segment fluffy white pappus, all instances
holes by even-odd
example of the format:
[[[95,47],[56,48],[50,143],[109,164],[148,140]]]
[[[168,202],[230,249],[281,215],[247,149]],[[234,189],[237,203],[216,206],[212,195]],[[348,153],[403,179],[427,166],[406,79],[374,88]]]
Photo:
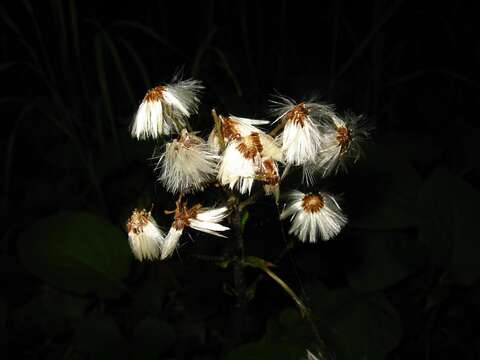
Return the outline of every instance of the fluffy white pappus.
[[[316,171],[320,171],[323,176],[327,176],[333,172],[336,173],[340,167],[346,170],[346,160],[350,158],[354,162],[360,158],[362,153],[361,147],[361,143],[368,139],[370,130],[363,117],[352,114],[346,114],[344,120],[337,116],[332,116],[331,121],[325,122],[322,126],[322,149],[319,154],[318,158],[316,162],[316,166],[312,166],[312,170],[316,168]]]
[[[282,149],[286,163],[295,166],[304,164],[315,160],[322,148],[322,139],[318,126],[313,122],[311,118],[307,116],[303,121],[302,125],[292,121],[288,121],[279,137],[282,144]]]
[[[285,125],[282,133],[278,136],[278,140],[281,141],[285,162],[290,165],[302,165],[308,162],[314,161],[322,148],[322,138],[319,127],[320,121],[333,115],[333,111],[331,107],[320,103],[310,102],[303,102],[297,103],[293,100],[286,97],[279,96],[271,101],[271,112],[277,119],[273,122],[281,121],[285,121]]]
[[[231,115],[229,116],[219,116],[221,122],[223,137],[224,135],[224,141],[227,145],[231,140],[237,140],[242,137],[248,136],[252,133],[257,133],[263,136],[269,136],[256,126],[261,125],[269,124],[269,120],[261,120],[245,118]],[[220,143],[217,135],[215,129],[213,129],[208,138],[208,142],[217,154],[220,152]]]
[[[204,87],[201,82],[201,81],[193,79],[187,79],[185,80],[180,80],[167,86],[167,90],[165,96],[166,101],[174,108],[181,112],[187,118],[192,115],[197,113],[200,102],[199,96]]]
[[[269,102],[269,113],[276,119],[272,122],[275,123],[281,120],[293,109],[297,107],[302,104],[307,111],[309,116],[314,119],[318,122],[328,119],[335,115],[334,109],[332,105],[321,103],[317,101],[313,98],[298,103],[293,99],[286,96],[276,95],[271,98]]]
[[[295,189],[289,195],[289,201],[281,216],[281,220],[290,217],[291,225],[289,233],[295,235],[303,242],[315,243],[319,237],[322,241],[326,241],[337,235],[347,223],[347,218],[343,213],[335,198],[331,195],[323,192],[312,194],[305,194]]]
[[[270,158],[278,162],[284,162],[284,152],[282,148],[281,142],[279,138],[274,138],[267,134],[260,134],[260,140],[263,148],[262,151],[262,157]]]
[[[264,132],[258,126],[263,125],[267,125],[271,122],[268,120],[253,119],[229,115],[228,119],[234,123],[237,129],[240,133],[240,136],[246,136],[253,132],[262,133]],[[224,120],[222,117],[222,122]]]
[[[237,188],[240,193],[250,193],[257,171],[257,164],[256,157],[260,154],[246,155],[242,150],[242,145],[245,145],[244,140],[235,140],[229,143],[223,155],[218,172],[218,178],[222,185],[228,185],[232,189]]]
[[[168,191],[175,193],[182,192],[187,193],[192,192],[201,191],[207,183],[215,179],[219,157],[215,154],[210,146],[202,139],[184,129],[181,134],[180,138],[166,144],[165,148],[165,152],[161,155],[157,164],[157,169],[161,169],[159,179]]]
[[[226,216],[227,218],[229,212],[227,207],[222,207],[214,209],[206,208],[202,208],[197,212],[195,217],[189,219],[189,224],[188,226],[196,230],[220,237],[226,237],[218,232],[229,230],[229,228],[218,223],[220,223]]]
[[[174,251],[183,232],[183,228],[179,229],[177,229],[173,224],[170,229],[165,238],[165,240],[162,249],[161,255],[161,259],[163,260],[172,255]]]
[[[236,134],[241,134],[243,135],[233,136],[229,132],[229,137],[225,137],[224,140],[227,145],[234,140],[238,140],[251,134],[254,133],[258,134],[260,141],[262,145],[262,156],[271,158],[279,162],[284,162],[282,147],[281,149],[281,142],[278,138],[274,138],[260,130],[256,129],[253,131],[247,131],[243,129]],[[215,128],[209,135],[208,139],[208,143],[216,155],[220,153],[220,143],[217,135],[216,135]]]
[[[148,91],[138,109],[131,127],[131,135],[137,139],[156,138],[162,135],[167,135],[173,132],[179,132],[187,126],[187,120],[189,116],[198,112],[198,106],[200,101],[199,96],[200,92],[204,88],[198,80],[189,79],[187,80],[180,80],[171,84],[156,86]]]
[[[152,260],[156,259],[160,256],[164,241],[165,235],[149,212],[145,210],[139,210],[135,209],[132,214],[127,223],[127,226],[129,242],[132,252],[136,259],[141,260]]]

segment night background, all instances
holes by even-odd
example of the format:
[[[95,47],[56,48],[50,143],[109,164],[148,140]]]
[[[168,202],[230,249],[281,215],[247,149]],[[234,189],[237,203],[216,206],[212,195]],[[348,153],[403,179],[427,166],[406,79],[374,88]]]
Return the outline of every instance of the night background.
[[[3,2],[0,6],[1,151],[1,257],[3,289],[0,299],[0,318],[6,334],[2,341],[9,359],[302,359],[307,350],[340,360],[413,359],[480,359],[480,241],[478,233],[479,196],[478,119],[480,42],[477,11],[462,2],[377,1],[347,2],[173,1],[112,3],[51,0]],[[277,92],[299,100],[313,95],[343,111],[362,113],[374,128],[361,160],[349,166],[349,171],[318,182],[315,187],[339,194],[350,223],[334,240],[312,244],[298,242],[286,253],[288,222],[280,223],[272,198],[262,197],[242,214],[245,253],[278,264],[271,268],[311,309],[310,320],[303,319],[291,296],[259,269],[247,266],[248,303],[240,309],[229,262],[230,241],[189,230],[174,256],[164,261],[138,262],[130,253],[125,224],[133,208],[154,205],[154,213],[161,227],[168,230],[172,218],[162,212],[174,208],[175,198],[156,181],[153,141],[136,141],[130,137],[129,126],[147,89],[168,81],[182,67],[184,74],[203,81],[205,88],[199,115],[189,122],[206,137],[213,127],[210,110],[254,118],[267,118],[269,97]],[[282,189],[303,188],[297,171],[282,184]],[[221,191],[215,187],[202,198],[211,203]]]

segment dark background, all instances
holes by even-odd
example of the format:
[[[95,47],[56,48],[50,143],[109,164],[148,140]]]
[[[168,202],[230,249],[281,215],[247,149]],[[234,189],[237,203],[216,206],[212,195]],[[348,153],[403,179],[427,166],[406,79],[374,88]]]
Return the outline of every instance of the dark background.
[[[319,333],[337,359],[480,359],[480,254],[478,228],[479,203],[478,107],[480,82],[477,75],[480,53],[477,11],[460,1],[431,5],[417,1],[299,2],[168,1],[119,3],[60,1],[45,2],[22,1],[0,4],[1,147],[2,225],[1,259],[3,282],[0,310],[9,358],[44,359],[258,359],[297,359],[319,344],[310,326],[301,319],[292,299],[271,279],[262,279],[251,293],[241,332],[235,328],[232,271],[197,255],[222,256],[229,241],[196,234],[183,237],[180,251],[167,261],[147,263],[132,260],[124,227],[132,208],[156,203],[155,214],[161,226],[168,229],[170,219],[162,211],[173,207],[174,199],[156,183],[151,157],[156,143],[130,140],[128,126],[147,88],[170,79],[178,68],[204,82],[206,88],[199,116],[191,122],[205,136],[212,126],[209,109],[256,118],[266,117],[269,96],[276,91],[298,99],[312,95],[336,105],[337,110],[364,114],[375,128],[362,160],[350,166],[350,171],[318,183],[316,188],[341,194],[350,223],[338,237],[326,243],[296,245],[274,270],[311,307]],[[271,261],[286,247],[271,199],[263,198],[244,216],[246,253]],[[299,187],[299,174],[292,174],[283,188]],[[247,269],[248,284],[257,278],[259,270]]]

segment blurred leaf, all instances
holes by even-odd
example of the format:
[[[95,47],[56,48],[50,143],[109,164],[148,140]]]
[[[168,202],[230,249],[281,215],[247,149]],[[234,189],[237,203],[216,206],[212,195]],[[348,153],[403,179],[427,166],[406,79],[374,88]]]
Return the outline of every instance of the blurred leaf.
[[[306,321],[302,318],[297,310],[293,308],[287,308],[269,319],[263,341],[274,343],[286,343],[295,344],[304,348],[305,348],[315,340],[310,327]]]
[[[315,315],[319,317],[317,323],[320,331],[327,331],[327,342],[334,345],[337,360],[350,360],[367,359],[371,360],[384,359],[385,355],[399,344],[402,336],[402,329],[400,320],[395,310],[382,294],[360,294],[348,288],[329,290],[319,284],[306,291],[310,296],[310,303]]]
[[[74,345],[77,351],[83,354],[88,358],[93,359],[128,359],[128,351],[127,343],[124,337],[121,335],[117,326],[112,320],[105,318],[100,318],[98,319],[87,319],[80,324],[76,329],[74,339]]]
[[[46,281],[60,288],[82,293],[94,292],[103,296],[117,296],[124,291],[124,285],[119,281],[127,275],[131,258],[126,238],[117,228],[99,217],[83,212],[67,212],[54,215],[39,221],[21,234],[19,241],[19,254],[23,263],[29,271]]]
[[[40,290],[40,293],[32,298],[29,302],[15,309],[12,313],[11,319],[13,324],[14,329],[30,329],[49,336],[57,336],[63,334],[71,329],[72,324],[82,318],[89,304],[89,300],[62,292],[47,286],[43,286]]]
[[[355,211],[352,217],[351,225],[358,228],[377,229],[391,229],[411,227],[417,225],[417,218],[415,212],[415,207],[417,192],[421,185],[421,180],[417,172],[403,156],[384,146],[377,145],[371,148],[366,155],[366,159],[358,164],[349,175],[349,189],[348,199]]]
[[[480,243],[478,239],[478,231],[476,222],[478,217],[478,205],[480,201],[480,195],[478,191],[458,177],[445,170],[441,169],[432,174],[423,187],[419,198],[420,220],[420,237],[431,248],[433,261],[438,265],[448,267],[453,278],[463,284],[472,284],[480,275],[480,264],[478,260],[480,256]]]
[[[389,144],[389,145],[397,154],[401,154],[413,164],[424,167],[428,166],[441,156],[444,151],[444,143],[440,141],[437,137],[430,133],[423,133],[405,130],[406,131],[396,131],[394,133],[384,136],[384,142]]]
[[[40,294],[41,301],[45,309],[59,317],[71,319],[81,318],[84,315],[90,300],[78,296],[74,296],[50,287],[44,286]]]
[[[168,293],[170,284],[169,279],[166,275],[167,271],[168,271],[165,265],[159,264],[158,268],[155,266],[155,274],[151,269],[147,276],[149,276],[141,282],[140,286],[134,288],[135,295],[132,300],[133,301],[130,307],[130,315],[134,324],[146,318],[155,317],[162,313],[162,311],[165,305],[165,299]],[[153,273],[158,276],[152,276]]]
[[[175,339],[175,333],[172,327],[168,323],[155,319],[151,318],[144,320],[138,324],[134,331],[133,338],[136,359],[158,359],[160,355],[171,347]]]
[[[306,353],[305,349],[297,345],[291,344],[281,344],[262,342],[257,342],[244,345],[234,350],[227,355],[226,360],[298,360],[303,358]]]
[[[354,235],[352,239],[354,251],[357,253],[357,262],[353,261],[348,270],[346,275],[349,283],[355,290],[362,291],[373,291],[383,289],[396,283],[405,278],[417,269],[424,263],[426,251],[423,246],[414,235],[410,235],[404,232],[394,231],[383,232],[369,231],[367,232],[361,232],[358,237]]]

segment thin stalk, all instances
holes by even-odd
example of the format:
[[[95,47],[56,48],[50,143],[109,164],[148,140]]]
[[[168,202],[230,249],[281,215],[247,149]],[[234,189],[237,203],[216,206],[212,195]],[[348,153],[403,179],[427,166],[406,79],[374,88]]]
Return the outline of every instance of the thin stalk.
[[[246,307],[248,299],[247,294],[247,289],[244,270],[245,266],[245,260],[244,241],[242,233],[241,218],[241,211],[238,205],[239,204],[237,196],[232,196],[230,200],[232,204],[232,211],[230,216],[230,220],[233,236],[233,255],[234,255],[232,263],[233,267],[233,272],[234,288],[236,296],[236,303],[233,317],[234,327],[234,338],[238,341],[240,341],[244,330]]]
[[[303,302],[287,284],[279,277],[267,267],[264,267],[262,270],[282,287],[290,296],[295,302],[298,307],[301,314],[303,318],[306,318],[310,317],[310,310],[305,306]]]

